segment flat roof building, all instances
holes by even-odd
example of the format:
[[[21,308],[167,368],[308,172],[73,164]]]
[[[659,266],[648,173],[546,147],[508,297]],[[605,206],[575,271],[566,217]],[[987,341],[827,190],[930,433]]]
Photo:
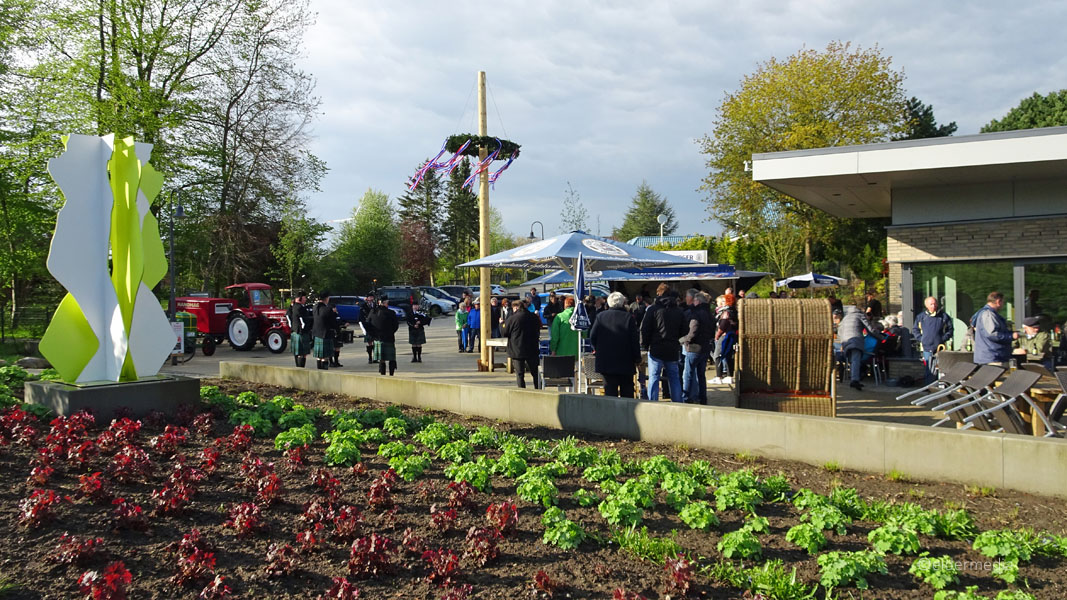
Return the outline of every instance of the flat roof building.
[[[926,295],[938,297],[943,308],[955,319],[956,348],[961,348],[969,317],[984,304],[989,291],[1002,291],[1008,302],[1006,317],[1018,324],[1026,316],[1046,315],[1057,325],[1067,321],[1067,127],[1048,128],[796,151],[755,154],[752,163],[752,179],[835,216],[857,218],[888,217],[889,304],[892,311],[903,310],[908,327]]]

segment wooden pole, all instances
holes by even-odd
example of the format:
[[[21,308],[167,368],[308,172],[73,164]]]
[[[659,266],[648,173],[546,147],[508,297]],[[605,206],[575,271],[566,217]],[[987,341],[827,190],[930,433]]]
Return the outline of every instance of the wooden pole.
[[[480,354],[479,369],[486,370],[490,369],[488,349],[486,343],[489,337],[491,309],[490,269],[483,266],[480,270],[479,286],[480,290]],[[485,168],[480,175],[479,208],[480,230],[480,257],[484,258],[490,254],[489,229],[489,169]],[[485,71],[479,71],[478,76],[479,136],[487,136],[486,75]],[[479,149],[479,159],[484,162],[488,153],[488,147],[482,146]]]

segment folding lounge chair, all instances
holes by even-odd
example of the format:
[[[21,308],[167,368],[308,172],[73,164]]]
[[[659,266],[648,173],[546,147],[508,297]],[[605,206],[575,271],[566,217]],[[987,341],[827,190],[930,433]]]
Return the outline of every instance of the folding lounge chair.
[[[1043,365],[1038,363],[1023,363],[1019,365],[1020,369],[1035,372],[1042,376],[1051,378],[1056,376]]]
[[[911,401],[913,405],[920,406],[947,395],[959,388],[961,382],[978,367],[972,362],[958,362],[942,374],[941,379],[935,381],[930,384],[916,390],[911,391],[897,397],[896,400],[902,400],[914,395],[920,395],[918,399]],[[927,392],[931,392],[926,395],[922,395]]]
[[[1031,435],[1033,427],[1024,420],[1017,407],[1018,401],[1024,401],[1029,405],[1033,417],[1041,420],[1046,430],[1046,437],[1055,437],[1062,434],[1064,426],[1055,427],[1027,393],[1042,375],[1030,370],[1019,370],[1012,374],[1000,385],[995,388],[986,398],[999,403],[963,419],[965,423],[977,422],[980,420],[991,419],[996,426],[994,430],[1023,435]]]
[[[557,389],[565,387],[572,390],[574,387],[576,356],[557,356],[549,355],[542,357],[542,389],[547,389],[547,386],[552,385],[557,386]]]
[[[1067,409],[1067,370],[1056,369],[1055,376],[1061,388],[1061,392],[1054,401],[1049,411],[1049,420],[1059,422]]]
[[[955,392],[963,395],[931,408],[935,411],[944,411],[946,416],[932,426],[937,427],[951,421],[963,423],[965,418],[989,406],[981,406],[984,396],[991,392],[993,383],[1005,372],[1004,368],[992,365],[983,365],[972,375],[960,383],[960,388]],[[986,431],[992,428],[982,426],[982,422],[975,422],[972,426]]]

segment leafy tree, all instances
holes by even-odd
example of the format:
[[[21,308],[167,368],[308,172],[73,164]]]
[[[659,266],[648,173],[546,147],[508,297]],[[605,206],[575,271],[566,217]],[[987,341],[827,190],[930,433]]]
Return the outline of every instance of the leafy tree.
[[[561,220],[560,233],[567,233],[578,230],[583,231],[588,231],[588,212],[581,201],[579,193],[574,190],[568,180],[560,216]]]
[[[951,136],[957,129],[957,125],[955,121],[945,125],[937,125],[932,106],[923,103],[917,98],[913,96],[906,102],[908,132],[896,139],[905,140],[920,139]]]
[[[1036,92],[1031,96],[1022,100],[1018,106],[1012,109],[1000,120],[995,119],[981,129],[982,133],[1059,126],[1067,125],[1067,88],[1044,96]]]
[[[435,247],[426,222],[410,217],[402,218],[399,225],[400,245],[400,275],[402,279],[416,285],[425,283],[434,284],[433,273],[436,262],[436,258],[434,254]]]
[[[728,94],[718,109],[713,133],[699,141],[710,171],[701,188],[710,194],[707,200],[711,217],[718,220],[733,232],[755,236],[772,224],[787,224],[801,231],[806,269],[812,269],[814,244],[827,239],[834,218],[816,209],[753,181],[748,166],[754,153],[806,149],[884,141],[906,132],[903,77],[877,47],[866,50],[852,47],[849,43],[831,42],[823,52],[805,48],[782,62],[773,58],[757,67],[756,72],[742,79],[740,90]]]
[[[271,248],[272,252],[280,267],[284,278],[290,290],[306,283],[306,278],[311,268],[318,263],[322,255],[321,245],[331,228],[327,225],[308,218],[299,213],[290,212],[283,218],[280,235],[277,243]]]
[[[329,254],[320,264],[321,271],[319,277],[322,284],[338,293],[353,293],[371,288],[375,279],[383,286],[393,282],[398,273],[400,250],[400,234],[393,216],[394,209],[388,197],[383,193],[369,188],[353,212],[352,218],[342,224]]]
[[[659,215],[664,215],[667,219],[663,226],[662,233],[671,234],[677,230],[678,225],[673,208],[668,204],[667,200],[654,191],[644,180],[638,187],[635,195],[620,227],[613,232],[613,238],[624,241],[640,236],[650,236],[659,235],[661,229],[657,219]]]

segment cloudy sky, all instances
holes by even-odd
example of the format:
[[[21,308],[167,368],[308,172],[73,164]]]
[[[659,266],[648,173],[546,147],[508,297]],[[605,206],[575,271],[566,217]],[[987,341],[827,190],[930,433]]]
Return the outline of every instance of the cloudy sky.
[[[404,182],[425,159],[436,154],[447,135],[477,130],[475,81],[478,70],[487,71],[489,132],[522,144],[522,155],[500,179],[489,197],[512,233],[527,235],[535,219],[544,222],[546,237],[560,232],[559,209],[569,181],[590,214],[590,230],[606,235],[619,225],[637,186],[644,181],[670,201],[680,219],[679,233],[718,233],[698,188],[708,169],[695,141],[712,130],[716,106],[760,63],[772,57],[784,58],[804,47],[822,49],[831,40],[850,41],[865,48],[877,45],[905,75],[906,92],[933,106],[939,123],[957,121],[958,135],[973,133],[1035,91],[1044,94],[1067,87],[1067,48],[1061,26],[1067,22],[1067,3],[1056,1],[1006,3],[999,0],[872,2],[868,0],[625,1],[545,0],[522,2],[311,0],[319,19],[307,36],[303,66],[317,78],[323,113],[316,124],[313,151],[330,166],[320,192],[308,198],[311,215],[323,221],[347,217],[369,187],[396,197],[404,193]]]

